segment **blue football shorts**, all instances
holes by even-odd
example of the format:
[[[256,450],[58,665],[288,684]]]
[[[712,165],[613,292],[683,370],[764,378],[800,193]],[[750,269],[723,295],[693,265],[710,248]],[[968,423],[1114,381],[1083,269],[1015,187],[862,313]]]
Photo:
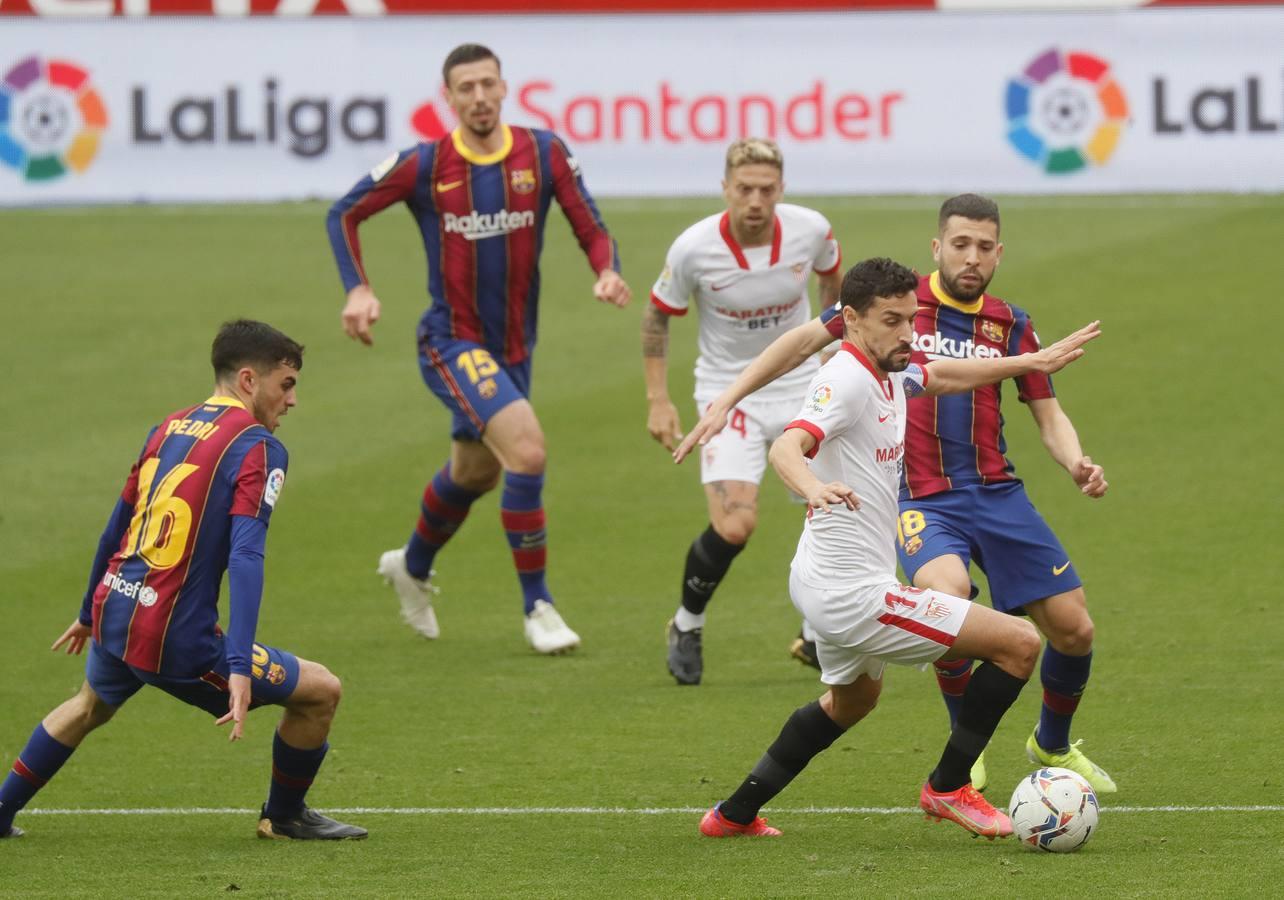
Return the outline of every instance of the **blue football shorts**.
[[[112,707],[119,707],[145,685],[151,685],[189,704],[200,708],[217,717],[227,713],[229,700],[228,683],[229,668],[225,655],[225,638],[219,634],[216,654],[209,666],[197,666],[192,677],[172,677],[144,671],[128,664],[104,649],[95,641],[91,641],[86,667],[86,680],[100,698]],[[255,643],[252,652],[251,697],[250,709],[269,704],[281,704],[294,692],[301,671],[297,657],[286,651]]]
[[[1019,615],[1026,604],[1078,588],[1082,583],[1058,539],[1029,500],[1022,483],[1016,480],[997,484],[967,486],[915,499],[904,499],[899,503],[898,557],[907,579],[911,584],[917,571],[927,562],[949,553],[960,557],[965,567],[973,560],[987,577],[994,609]]]
[[[517,400],[530,398],[531,357],[516,365],[506,365],[497,360],[488,349],[470,341],[448,341],[429,343],[425,341],[420,346],[419,358],[422,376],[428,387],[452,413],[452,439],[478,442],[488,422],[502,409]]]

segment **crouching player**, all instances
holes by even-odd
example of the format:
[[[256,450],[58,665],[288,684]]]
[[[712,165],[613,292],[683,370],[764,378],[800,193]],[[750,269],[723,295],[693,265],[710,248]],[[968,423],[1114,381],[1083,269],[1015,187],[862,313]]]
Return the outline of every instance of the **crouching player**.
[[[13,817],[52,778],[88,734],[108,721],[143,685],[152,685],[217,717],[216,725],[232,722],[231,741],[240,739],[247,710],[267,703],[285,708],[275,736],[269,794],[259,819],[258,834],[262,838],[361,839],[367,830],[337,822],[305,806],[304,798],[329,748],[326,740],[341,693],[340,681],[323,666],[254,641],[264,575],[264,550],[268,523],[285,481],[288,454],[273,433],[295,401],[303,347],[264,323],[242,320],[224,324],[213,342],[212,359],[216,382],[211,398],[170,415],[149,434],[102,535],[79,616],[52,646],[77,655],[89,644],[85,681],[78,693],[51,712],[35,729],[0,789],[0,838],[21,836]],[[224,571],[228,572],[230,607],[227,633],[219,629],[217,602]]]

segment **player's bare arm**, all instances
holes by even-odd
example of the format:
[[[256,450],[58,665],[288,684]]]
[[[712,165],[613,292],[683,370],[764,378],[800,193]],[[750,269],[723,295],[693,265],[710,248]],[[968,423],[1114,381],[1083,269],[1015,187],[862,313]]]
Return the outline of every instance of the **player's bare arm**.
[[[819,319],[814,319],[784,333],[765,349],[710,406],[674,452],[675,463],[680,463],[697,445],[702,446],[725,427],[729,414],[736,404],[754,391],[797,367],[831,342],[832,337]]]
[[[620,274],[613,269],[608,268],[601,271],[594,286],[594,295],[599,301],[609,303],[619,308],[627,306],[631,299],[631,290]]]
[[[1075,428],[1055,397],[1030,401],[1028,405],[1039,429],[1041,439],[1052,458],[1068,472],[1083,494],[1095,499],[1103,497],[1108,489],[1103,467],[1094,463],[1083,451]]]
[[[367,346],[372,345],[371,327],[380,319],[381,305],[369,285],[361,284],[349,290],[342,314],[342,321],[345,332],[349,337],[360,341]]]
[[[841,482],[824,483],[815,477],[806,461],[806,455],[816,444],[816,438],[801,428],[789,428],[773,443],[769,453],[769,461],[787,487],[799,496],[803,497],[810,508],[829,514],[832,507],[841,505],[852,511],[859,509],[860,502],[854,490]]]
[[[84,625],[78,619],[73,622],[53,644],[49,650],[56,651],[66,644],[66,655],[79,655],[83,650],[92,633],[92,626]]]
[[[836,267],[835,270],[826,274],[817,274],[819,293],[819,303],[822,310],[833,306],[839,301],[842,278],[842,273]]]
[[[1095,321],[1041,350],[1011,357],[984,359],[943,359],[928,363],[926,367],[929,377],[925,393],[933,395],[967,392],[988,384],[1034,372],[1053,374],[1084,355],[1083,345],[1100,336],[1100,321]]]
[[[670,317],[652,304],[648,304],[642,316],[641,340],[648,409],[647,428],[650,436],[672,452],[682,437],[679,414],[669,395],[667,388],[667,352]]]

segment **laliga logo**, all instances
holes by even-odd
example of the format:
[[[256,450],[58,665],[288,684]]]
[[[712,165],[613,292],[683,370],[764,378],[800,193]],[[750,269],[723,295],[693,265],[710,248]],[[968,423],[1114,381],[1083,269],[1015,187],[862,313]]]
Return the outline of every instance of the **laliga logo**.
[[[1115,150],[1128,119],[1128,101],[1109,71],[1109,64],[1100,58],[1083,52],[1049,49],[1031,61],[1021,74],[1008,81],[1006,95],[1009,140],[1017,151],[1053,175],[1075,172],[1091,163],[1098,166],[1105,164]]]
[[[100,137],[108,123],[107,110],[84,69],[64,60],[44,60],[32,55],[11,68],[0,82],[0,162],[19,171],[27,181],[45,181],[60,178],[68,169],[84,173],[97,153]]]

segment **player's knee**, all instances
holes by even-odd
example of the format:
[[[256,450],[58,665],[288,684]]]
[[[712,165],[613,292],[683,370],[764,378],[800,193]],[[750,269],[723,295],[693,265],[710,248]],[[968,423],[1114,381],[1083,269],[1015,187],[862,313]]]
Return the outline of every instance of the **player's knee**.
[[[728,516],[718,523],[715,530],[722,539],[731,545],[742,546],[746,544],[756,528],[756,517],[753,513],[744,515]]]
[[[116,711],[116,707],[111,706],[102,700],[93,689],[85,685],[73,699],[73,710],[77,726],[77,731],[81,733],[87,733],[104,724],[112,718]]]
[[[318,691],[321,706],[326,716],[332,718],[342,697],[342,684],[339,678],[326,669],[320,679]]]
[[[878,704],[881,683],[863,684],[858,682],[857,684],[831,688],[826,698],[822,699],[822,707],[835,723],[845,729],[852,727],[872,712]]]
[[[1085,612],[1054,634],[1048,634],[1049,642],[1056,650],[1065,655],[1072,656],[1083,656],[1091,652],[1095,635],[1094,625],[1090,617]]]
[[[1016,677],[1027,679],[1032,675],[1042,646],[1038,632],[1032,624],[1023,620],[1017,620],[1012,623],[1015,627],[1009,645],[1005,668]]]
[[[527,440],[518,444],[508,456],[507,462],[510,470],[518,474],[535,475],[541,474],[545,471],[546,463],[546,451],[542,441]]]

